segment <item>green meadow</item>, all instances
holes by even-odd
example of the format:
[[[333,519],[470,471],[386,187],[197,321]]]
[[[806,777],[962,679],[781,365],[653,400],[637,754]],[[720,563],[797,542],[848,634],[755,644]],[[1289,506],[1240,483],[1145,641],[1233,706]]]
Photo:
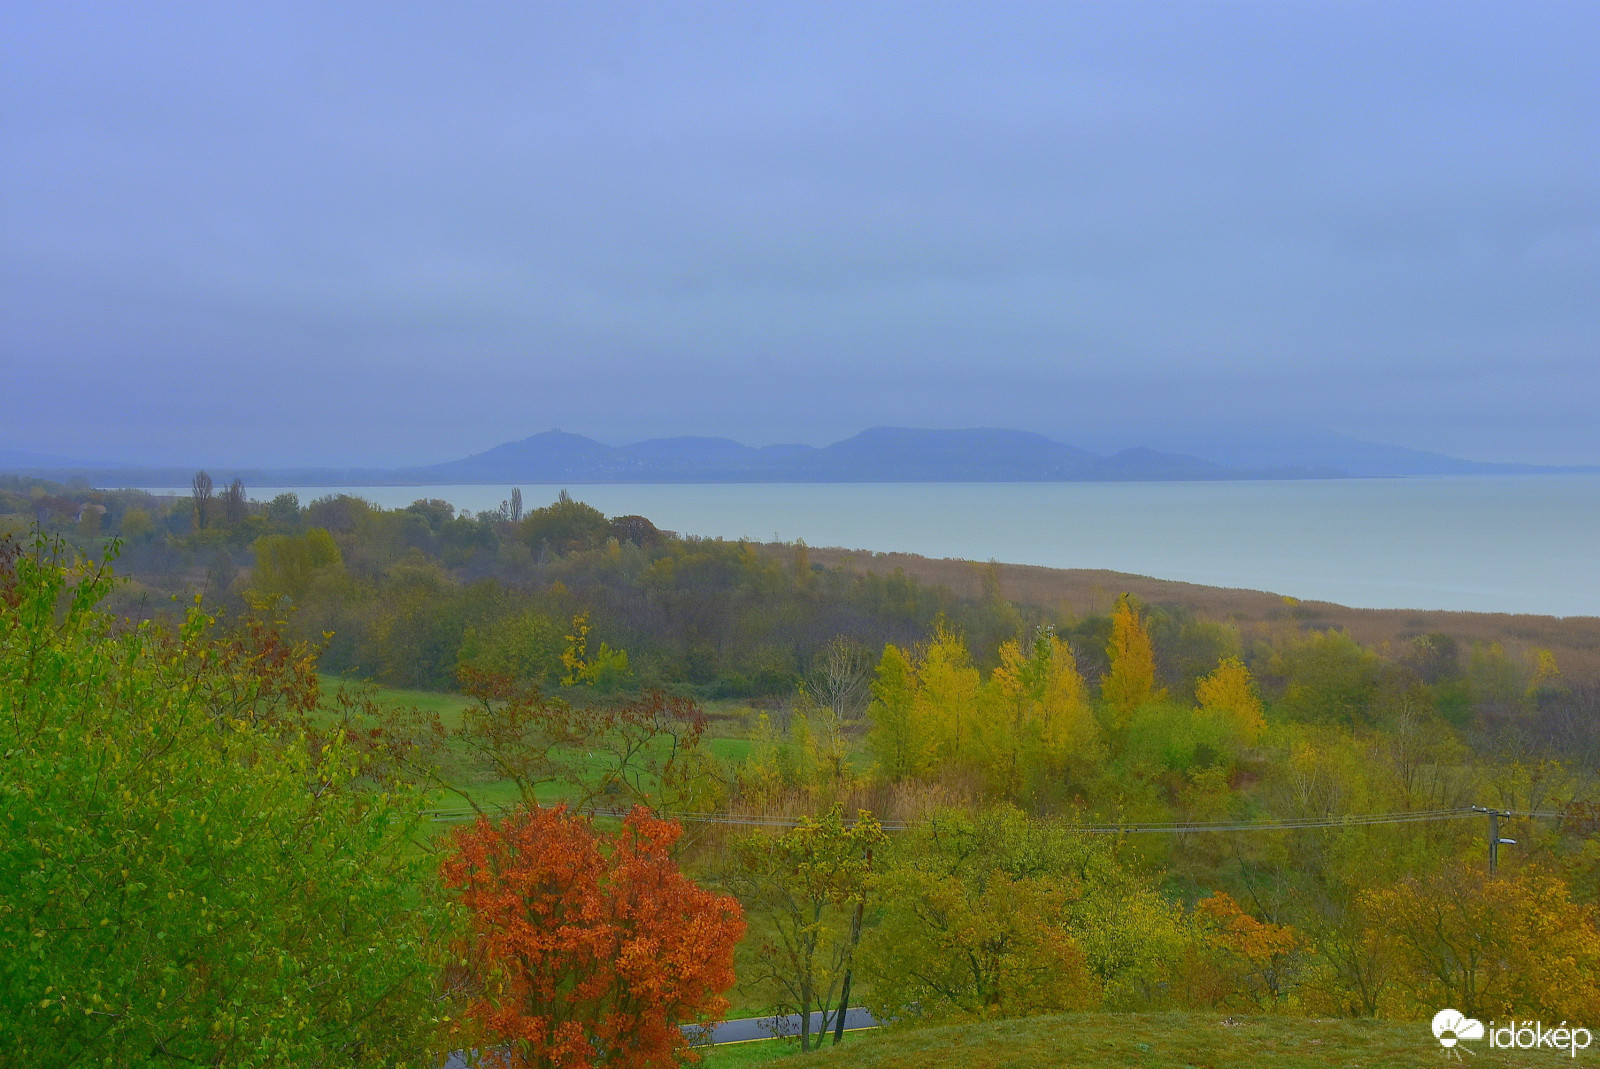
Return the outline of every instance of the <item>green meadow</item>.
[[[735,1069],[760,1064],[782,1069],[807,1065],[822,1069],[1234,1069],[1405,1069],[1459,1064],[1431,1035],[1427,1023],[1185,1013],[1143,1014],[1078,1013],[1063,1015],[904,1029],[894,1028],[847,1033],[841,1045],[803,1056],[793,1041],[778,1040],[726,1045],[709,1051],[703,1063],[708,1069]],[[1595,1046],[1573,1058],[1565,1052],[1491,1050],[1486,1040],[1463,1044],[1460,1063],[1484,1069],[1515,1069],[1598,1064]]]

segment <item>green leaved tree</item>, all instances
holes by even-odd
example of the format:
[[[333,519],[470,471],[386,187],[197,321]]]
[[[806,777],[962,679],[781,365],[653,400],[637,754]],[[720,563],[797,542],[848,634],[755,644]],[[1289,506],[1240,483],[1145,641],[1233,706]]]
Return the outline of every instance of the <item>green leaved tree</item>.
[[[363,760],[340,732],[316,732],[308,714],[318,700],[310,650],[278,646],[260,633],[223,637],[197,608],[176,631],[118,620],[95,607],[114,585],[109,568],[69,556],[62,545],[38,539],[28,549],[0,542],[0,1062],[17,1065],[173,1066],[382,1065],[425,1062],[440,1017],[438,935],[450,913],[426,894],[432,861],[417,845],[420,799],[400,788],[381,789],[363,775]]]
[[[751,980],[786,1011],[801,1014],[801,1045],[803,1052],[821,1044],[811,1031],[811,1012],[821,1010],[821,1035],[848,1005],[855,950],[861,934],[863,911],[872,883],[873,852],[882,850],[888,840],[878,822],[864,811],[846,826],[837,805],[817,819],[802,818],[798,826],[777,836],[754,834],[737,841],[730,883],[738,890],[763,942]]]

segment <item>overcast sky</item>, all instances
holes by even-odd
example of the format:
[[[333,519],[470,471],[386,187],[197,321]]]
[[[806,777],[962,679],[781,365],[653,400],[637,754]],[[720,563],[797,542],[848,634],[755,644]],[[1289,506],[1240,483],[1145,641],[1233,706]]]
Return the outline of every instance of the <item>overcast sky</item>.
[[[51,3],[8,3],[0,15],[0,448],[163,463],[408,463],[448,459],[555,426],[619,443],[680,433],[823,444],[873,425],[1019,427],[1091,448],[1130,445],[1176,423],[1299,422],[1476,459],[1600,463],[1600,4],[1326,2],[1194,3],[589,3]]]

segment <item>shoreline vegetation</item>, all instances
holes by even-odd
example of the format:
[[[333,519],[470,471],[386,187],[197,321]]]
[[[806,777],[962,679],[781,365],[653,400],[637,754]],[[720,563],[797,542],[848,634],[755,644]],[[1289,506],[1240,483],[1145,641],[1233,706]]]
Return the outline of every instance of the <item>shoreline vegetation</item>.
[[[1544,475],[1252,482],[1148,483],[635,484],[570,487],[570,492],[606,513],[638,513],[686,535],[861,550],[1072,569],[1092,568],[1225,588],[1247,588],[1354,607],[1600,617],[1600,567],[1590,548],[1600,537],[1600,476]],[[517,484],[365,487],[337,491],[388,509],[404,508],[419,498],[443,498],[469,514],[495,509]],[[307,502],[332,493],[324,488],[247,484],[257,502],[291,491]],[[520,487],[529,501],[549,501],[561,486]],[[188,490],[147,488],[151,493],[187,496]]]
[[[1424,1024],[1443,1005],[1486,1020],[1600,1021],[1600,620],[1365,610],[1130,576],[676,536],[639,515],[607,516],[567,494],[529,509],[516,489],[499,508],[465,516],[440,500],[387,510],[345,495],[256,503],[199,471],[186,498],[0,478],[0,743],[8,785],[0,804],[0,1047],[138,1064],[150,1042],[212,1064],[363,1064],[382,1048],[393,1063],[520,1038],[530,1062],[625,1041],[674,1057],[685,1021],[861,1006],[898,1026],[820,1057],[865,1065],[932,1064],[924,1047],[1016,1046],[1016,1064],[1051,1063],[1083,1044],[1084,1064],[1182,1065],[1194,1060],[1437,1057]],[[239,952],[254,931],[271,932],[277,956]],[[252,832],[269,809],[288,843]],[[362,927],[324,903],[360,903]],[[1486,863],[1485,825],[1506,843]]]
[[[1361,608],[1244,588],[1213,586],[1098,569],[1068,569],[998,562],[989,563],[827,547],[807,547],[812,558],[828,566],[858,572],[899,570],[927,584],[942,586],[961,597],[981,597],[991,568],[1006,598],[1041,607],[1065,607],[1083,615],[1108,612],[1121,592],[1129,592],[1150,604],[1173,604],[1209,618],[1230,620],[1240,627],[1267,626],[1288,619],[1307,627],[1343,629],[1364,646],[1397,645],[1426,632],[1448,632],[1462,641],[1521,642],[1553,649],[1564,669],[1574,678],[1600,680],[1600,617],[1448,610]]]
[[[1518,657],[1542,648],[1551,652],[1568,682],[1600,685],[1600,616],[1356,607],[1245,588],[1215,586],[1100,569],[1077,569],[753,540],[687,539],[686,543],[730,545],[792,570],[797,553],[813,567],[882,584],[909,581],[919,587],[916,595],[970,602],[1001,601],[1030,608],[1041,619],[1106,617],[1121,593],[1248,632],[1286,628],[1344,632],[1365,648],[1394,650],[1427,634],[1446,634],[1465,651],[1476,644],[1500,646]],[[311,510],[295,502],[248,502],[239,479],[239,501],[228,503],[229,485],[213,484],[209,528],[197,528],[193,496],[65,485],[45,479],[0,475],[0,526],[20,534],[31,521],[74,536],[88,549],[114,535],[122,538],[124,577],[148,588],[145,595],[201,588],[214,597],[221,579],[237,607],[250,578],[257,537],[264,531],[314,526]],[[612,533],[601,524],[580,532],[555,531],[556,542],[536,532],[516,537],[509,500],[498,510],[470,515],[441,501],[419,502],[404,509],[383,509],[357,498],[331,493],[311,504],[335,527],[354,525],[360,516],[389,514],[413,523],[421,508],[432,538],[404,535],[402,549],[433,560],[458,574],[486,574],[507,585],[520,585],[529,574],[529,557],[550,558],[564,537],[572,549],[585,537],[600,545]],[[676,537],[649,524],[649,539]],[[451,535],[474,545],[446,547]],[[453,674],[434,682],[453,687]],[[336,538],[347,541],[355,532],[339,532]]]

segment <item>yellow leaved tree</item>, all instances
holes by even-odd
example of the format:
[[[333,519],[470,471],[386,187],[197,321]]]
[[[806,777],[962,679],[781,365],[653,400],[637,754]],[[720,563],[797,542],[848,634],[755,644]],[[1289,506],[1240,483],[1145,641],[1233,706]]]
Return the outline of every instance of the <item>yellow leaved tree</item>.
[[[1112,636],[1107,650],[1110,667],[1101,684],[1102,696],[1111,714],[1113,724],[1123,727],[1137,707],[1155,697],[1155,668],[1153,648],[1134,599],[1125,593],[1120,598],[1112,619]]]
[[[980,712],[980,672],[970,664],[965,639],[947,628],[941,620],[917,668],[918,686],[914,700],[915,716],[930,733],[937,762],[946,769],[980,763],[985,725]]]
[[[1362,906],[1377,939],[1394,962],[1391,1012],[1400,1015],[1418,1014],[1446,1004],[1478,1018],[1519,1016],[1586,1021],[1600,1020],[1600,910],[1574,902],[1564,881],[1532,870],[1490,877],[1481,867],[1456,865],[1427,876],[1411,877],[1362,893]]]
[[[1027,654],[1016,640],[1003,643],[999,651],[1000,663],[991,674],[990,687],[994,694],[991,739],[1005,745],[992,747],[989,759],[992,775],[1014,789],[1029,775],[1055,776],[1070,765],[1092,765],[1101,754],[1099,729],[1071,648],[1048,627],[1039,629]]]
[[[1266,727],[1262,703],[1255,690],[1250,671],[1238,657],[1223,659],[1212,673],[1197,683],[1196,692],[1202,715],[1222,723],[1240,744],[1247,746],[1256,744]]]
[[[885,646],[871,687],[872,701],[869,706],[868,717],[872,725],[868,739],[878,775],[892,783],[925,775],[931,770],[930,740],[921,719],[921,709],[917,700],[918,682],[914,667],[904,651],[891,643]]]

